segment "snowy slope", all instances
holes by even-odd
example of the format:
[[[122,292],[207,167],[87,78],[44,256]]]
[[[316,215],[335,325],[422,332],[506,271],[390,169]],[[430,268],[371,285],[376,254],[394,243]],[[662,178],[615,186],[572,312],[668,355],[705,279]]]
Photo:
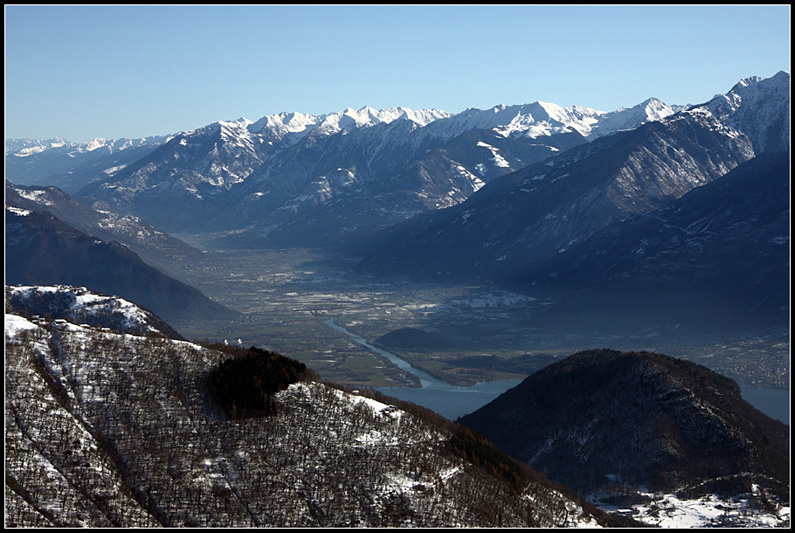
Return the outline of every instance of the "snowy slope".
[[[276,394],[277,413],[270,417],[229,420],[206,393],[203,376],[230,355],[183,341],[111,333],[65,322],[42,325],[19,316],[6,314],[6,526],[117,527],[341,527],[345,526],[374,527],[592,527],[614,523],[606,514],[582,505],[541,477],[529,476],[515,494],[501,478],[445,450],[452,431],[450,423],[424,411],[404,408],[314,381],[298,382]]]
[[[292,143],[311,133],[319,136],[330,135],[344,131],[349,132],[354,129],[389,123],[400,120],[406,120],[414,123],[419,126],[424,126],[436,119],[450,117],[449,113],[438,109],[420,110],[413,110],[404,107],[400,107],[378,110],[366,106],[358,110],[351,108],[336,112],[320,115],[311,115],[294,112],[285,112],[274,115],[267,115],[250,124],[248,129],[253,133],[267,133],[280,140],[289,136]]]
[[[656,527],[681,529],[686,528],[708,528],[715,527],[738,528],[766,528],[789,527],[791,518],[791,509],[789,504],[785,505],[777,504],[768,509],[761,508],[753,500],[760,496],[758,486],[753,486],[751,494],[745,497],[731,498],[721,498],[715,495],[710,495],[699,498],[687,499],[671,494],[660,495],[648,494],[649,502],[632,506],[623,512],[639,521]]]
[[[708,102],[700,106],[710,111],[715,117],[728,126],[747,135],[753,143],[756,152],[785,150],[789,148],[790,140],[790,76],[788,72],[781,71],[771,78],[751,77],[740,80],[728,93],[716,96]]]
[[[25,310],[42,318],[47,314],[54,319],[66,320],[83,325],[109,329],[121,332],[139,335],[154,334],[164,335],[174,338],[181,338],[172,328],[155,315],[120,297],[99,294],[82,287],[57,285],[59,286],[7,286],[5,290],[6,307],[15,310]]]

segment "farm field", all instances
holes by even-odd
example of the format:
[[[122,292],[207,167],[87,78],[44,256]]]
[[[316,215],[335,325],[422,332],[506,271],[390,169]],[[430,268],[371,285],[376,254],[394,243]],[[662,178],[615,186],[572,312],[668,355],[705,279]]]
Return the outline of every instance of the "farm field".
[[[557,359],[584,349],[601,348],[659,352],[700,363],[741,382],[773,388],[788,388],[789,342],[787,330],[774,330],[732,338],[709,336],[681,336],[674,331],[648,330],[622,336],[583,332],[562,332],[534,327],[533,320],[550,302],[487,285],[478,286],[378,279],[354,273],[353,263],[306,249],[207,252],[204,264],[183,273],[183,278],[219,302],[244,314],[238,321],[175,323],[176,328],[189,339],[218,341],[270,349],[296,359],[317,370],[324,379],[359,386],[382,387],[419,385],[416,378],[324,323],[331,318],[342,327],[382,347],[437,378],[456,385],[470,385],[480,382],[523,378]]]

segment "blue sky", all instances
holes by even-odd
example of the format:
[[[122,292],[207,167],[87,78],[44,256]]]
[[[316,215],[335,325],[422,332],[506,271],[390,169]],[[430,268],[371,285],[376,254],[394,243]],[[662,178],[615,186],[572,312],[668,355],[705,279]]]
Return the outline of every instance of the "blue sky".
[[[699,103],[728,90],[744,76],[770,77],[782,70],[790,71],[790,5],[746,6],[419,6],[23,6],[5,5],[5,136],[47,139],[58,136],[74,142],[159,135],[197,128],[215,121],[245,117],[252,120],[284,111],[320,114],[351,108],[438,108],[455,113],[470,107],[484,109],[500,104],[523,104],[540,100],[565,106],[578,105],[609,111],[654,97],[670,104]]]

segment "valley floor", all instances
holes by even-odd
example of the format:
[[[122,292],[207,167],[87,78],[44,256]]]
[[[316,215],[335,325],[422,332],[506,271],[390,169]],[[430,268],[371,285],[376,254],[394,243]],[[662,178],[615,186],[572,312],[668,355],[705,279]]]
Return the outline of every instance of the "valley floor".
[[[202,265],[191,265],[177,275],[218,302],[244,313],[242,320],[173,324],[187,338],[225,341],[232,344],[265,347],[301,361],[316,369],[324,379],[363,387],[417,386],[417,379],[324,323],[331,318],[348,330],[372,342],[384,335],[407,327],[424,331],[444,343],[440,346],[386,347],[392,352],[436,378],[461,386],[485,381],[521,379],[560,357],[595,347],[656,352],[692,360],[745,384],[784,389],[789,387],[789,331],[772,330],[724,336],[683,334],[675,330],[645,330],[615,336],[583,331],[555,331],[534,326],[534,319],[551,302],[512,292],[495,286],[386,280],[354,273],[354,262],[306,249],[275,250],[207,251]]]

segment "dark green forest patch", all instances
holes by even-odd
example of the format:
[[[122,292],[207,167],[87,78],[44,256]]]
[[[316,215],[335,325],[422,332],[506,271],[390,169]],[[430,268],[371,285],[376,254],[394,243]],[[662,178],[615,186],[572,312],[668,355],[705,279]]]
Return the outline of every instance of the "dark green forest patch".
[[[242,418],[268,415],[276,413],[277,404],[274,395],[278,391],[286,389],[290,384],[311,378],[315,374],[302,363],[276,353],[252,347],[247,350],[240,348],[223,350],[234,355],[221,363],[208,377],[208,384],[210,392],[231,418]]]

